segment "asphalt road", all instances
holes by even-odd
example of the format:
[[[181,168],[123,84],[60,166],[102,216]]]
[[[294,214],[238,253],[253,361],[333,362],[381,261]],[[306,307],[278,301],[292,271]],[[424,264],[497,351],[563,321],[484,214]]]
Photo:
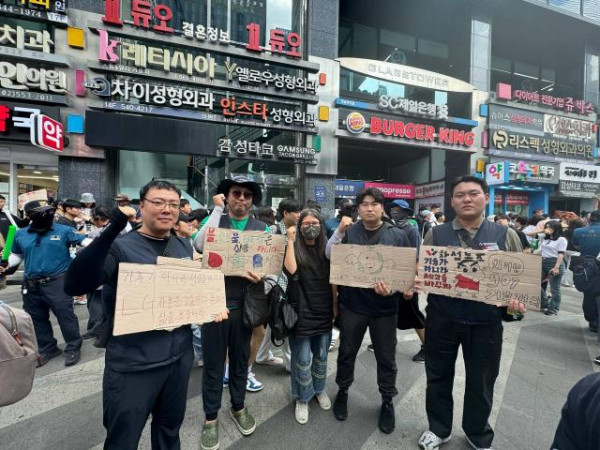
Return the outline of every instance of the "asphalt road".
[[[356,364],[356,380],[350,392],[349,420],[337,422],[330,411],[322,411],[312,401],[308,425],[299,425],[294,419],[288,375],[283,368],[255,366],[256,377],[265,385],[264,391],[247,395],[247,404],[260,425],[251,437],[242,437],[224,411],[221,415],[221,448],[242,449],[416,449],[418,438],[427,425],[424,403],[425,385],[424,365],[413,363],[411,357],[420,347],[414,331],[399,331],[397,354],[399,395],[395,398],[396,432],[386,436],[377,429],[377,417],[380,405],[373,353],[365,351],[369,340],[367,334]],[[495,388],[494,407],[491,421],[496,430],[495,449],[518,450],[545,450],[549,449],[565,398],[571,387],[584,376],[600,369],[591,360],[600,352],[595,335],[588,330],[580,309],[582,295],[571,288],[564,288],[562,311],[554,317],[530,311],[522,322],[505,324],[501,372]],[[5,450],[77,450],[102,448],[105,432],[102,423],[102,376],[104,365],[103,350],[93,347],[90,340],[83,345],[81,363],[69,368],[64,367],[61,356],[38,370],[33,391],[26,399],[9,407],[0,408],[0,449]],[[200,390],[202,369],[194,366],[190,380],[186,418],[181,431],[182,449],[198,449],[203,417]],[[461,427],[462,399],[464,391],[464,368],[459,355],[454,392],[455,408],[453,438],[443,449],[468,449]],[[18,286],[10,286],[0,293],[1,299],[16,307],[23,306]],[[334,379],[337,350],[330,351],[327,392],[333,397],[337,391]],[[83,333],[88,316],[86,306],[75,306]],[[147,425],[140,444],[141,449],[149,448],[149,429]],[[56,339],[63,345],[59,329],[55,326]],[[225,389],[223,405],[230,403]]]

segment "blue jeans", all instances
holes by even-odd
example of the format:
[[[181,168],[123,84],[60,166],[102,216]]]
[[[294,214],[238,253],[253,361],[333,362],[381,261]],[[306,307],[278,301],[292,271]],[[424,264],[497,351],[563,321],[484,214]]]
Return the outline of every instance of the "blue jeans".
[[[316,395],[322,393],[325,389],[325,385],[327,373],[327,362],[328,350],[331,339],[331,330],[327,333],[309,337],[301,336],[296,336],[293,332],[289,336],[289,340],[291,351],[291,380],[292,396],[302,403],[306,403]]]
[[[551,269],[555,267],[557,259],[555,258],[542,258],[542,280],[549,276],[549,281],[542,282],[541,289],[542,293],[541,298],[541,304],[542,308],[547,308],[551,310],[558,311],[561,303],[561,282],[565,269],[564,263],[560,265],[558,275],[554,276],[550,275]],[[550,302],[546,295],[546,289],[549,282],[552,295]]]
[[[196,357],[199,361],[203,361],[202,345],[201,338],[201,329],[200,325],[195,324],[191,325],[193,333],[193,346]]]

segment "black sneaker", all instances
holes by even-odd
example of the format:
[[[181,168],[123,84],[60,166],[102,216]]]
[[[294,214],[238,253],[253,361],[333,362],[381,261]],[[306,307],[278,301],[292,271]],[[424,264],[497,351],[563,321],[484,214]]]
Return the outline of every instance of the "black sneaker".
[[[374,352],[374,346],[373,344],[369,344],[367,347],[368,352],[369,351]]]
[[[393,404],[391,401],[383,401],[380,413],[378,426],[381,431],[386,434],[390,434],[394,431],[395,427],[395,414]]]
[[[89,340],[94,338],[90,331],[86,331],[81,337],[82,337],[82,340]]]
[[[37,367],[41,367],[45,365],[50,360],[62,354],[62,350],[61,349],[57,347],[54,351],[44,354],[40,354],[38,358],[38,360]]]
[[[71,351],[65,352],[65,366],[70,366],[74,365],[78,362],[80,361],[80,351],[79,349]]]
[[[422,345],[421,348],[419,352],[413,356],[412,361],[418,363],[425,363],[425,357],[424,348]]]
[[[595,363],[600,365],[600,355],[598,356],[594,359],[594,361]]]
[[[348,416],[347,407],[348,396],[348,392],[343,390],[339,390],[337,395],[333,404],[333,412],[336,419],[342,421],[346,420]]]

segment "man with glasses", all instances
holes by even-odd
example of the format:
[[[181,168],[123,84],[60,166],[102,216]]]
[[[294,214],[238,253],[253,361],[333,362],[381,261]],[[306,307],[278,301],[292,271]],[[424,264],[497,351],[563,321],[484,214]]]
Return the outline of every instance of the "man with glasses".
[[[426,409],[430,428],[422,434],[418,442],[420,449],[435,450],[450,440],[453,420],[453,387],[457,354],[461,345],[466,373],[466,381],[462,424],[468,443],[472,448],[483,450],[491,448],[494,433],[488,422],[492,407],[494,385],[499,371],[503,329],[501,319],[511,320],[506,307],[502,308],[480,302],[429,293],[426,314],[425,364],[427,380]],[[489,199],[488,186],[485,180],[472,176],[462,176],[451,183],[451,203],[457,217],[451,222],[432,228],[425,237],[423,245],[451,246],[492,251],[497,250],[523,252],[519,237],[513,229],[485,220],[484,215]],[[526,307],[518,300],[509,300],[508,309],[523,313]]]
[[[247,387],[249,368],[251,330],[244,328],[242,314],[243,291],[248,285],[261,281],[261,277],[252,272],[247,272],[246,277],[232,276],[225,277],[226,297],[227,308],[230,312],[229,320],[221,323],[210,323],[202,325],[201,330],[202,342],[211,342],[203,347],[204,369],[202,383],[203,408],[206,418],[202,431],[201,448],[207,450],[216,450],[219,446],[219,434],[218,413],[220,409],[223,386],[226,378],[230,390],[231,406],[230,415],[242,435],[251,435],[256,430],[256,421],[245,406],[245,395]],[[263,222],[253,218],[250,212],[253,204],[260,204],[262,193],[259,185],[243,176],[237,176],[231,179],[225,179],[219,183],[216,194],[213,198],[214,208],[210,217],[206,220],[196,236],[194,246],[199,252],[203,251],[205,233],[208,228],[223,228],[244,231],[268,231],[269,227]],[[225,376],[225,366],[227,355],[229,359],[229,374]]]
[[[104,449],[137,449],[142,431],[151,413],[151,443],[153,449],[180,449],[179,430],[183,421],[186,407],[189,378],[193,361],[192,332],[189,325],[178,327],[172,330],[155,330],[119,336],[111,336],[115,307],[119,263],[155,264],[158,256],[164,256],[181,259],[192,259],[192,248],[188,240],[172,235],[171,231],[179,215],[180,190],[168,181],[153,180],[140,189],[140,206],[143,221],[141,227],[117,239],[127,223],[127,207],[120,207],[112,212],[109,225],[71,264],[64,290],[71,295],[90,293],[103,284],[104,319],[111,325],[107,327],[103,396],[104,424],[107,432]],[[214,320],[225,320],[228,314],[224,311],[216,316]]]
[[[392,398],[397,395],[396,382],[397,369],[395,358],[397,341],[396,334],[398,299],[401,293],[392,291],[389,285],[383,280],[376,283],[374,288],[338,287],[338,300],[334,298],[334,305],[339,304],[340,342],[337,364],[336,384],[340,387],[333,406],[334,417],[339,420],[346,420],[348,416],[347,406],[349,389],[354,380],[355,361],[367,328],[369,329],[377,364],[377,381],[382,399],[382,403],[378,425],[380,430],[387,434],[392,433],[395,427],[395,416]],[[382,245],[401,247],[411,247],[410,243],[404,231],[387,222],[382,221],[385,199],[383,194],[378,188],[368,188],[361,191],[356,198],[360,220],[352,226],[352,217],[342,217],[340,224],[327,244],[326,255],[330,258],[331,248],[335,244]]]

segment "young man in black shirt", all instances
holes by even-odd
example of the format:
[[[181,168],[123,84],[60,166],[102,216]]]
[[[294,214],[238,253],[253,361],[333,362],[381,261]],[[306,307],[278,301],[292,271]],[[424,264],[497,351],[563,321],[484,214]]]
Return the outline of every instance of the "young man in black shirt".
[[[81,211],[81,203],[72,199],[68,199],[63,202],[62,206],[63,206],[64,215],[59,217],[57,221],[58,224],[70,226],[76,229],[78,224],[74,221],[80,215]]]
[[[189,377],[194,357],[192,346],[192,333],[189,325],[169,330],[157,330],[112,337],[112,324],[108,327],[111,335],[107,336],[103,388],[104,427],[108,430],[104,449],[137,449],[142,431],[150,414],[152,414],[151,441],[153,449],[180,449],[179,431],[185,415]],[[99,237],[72,262],[67,277],[64,290],[70,295],[79,295],[92,292],[101,285],[105,284],[103,297],[105,319],[110,320],[114,317],[119,264],[123,262],[147,264],[155,264],[158,256],[186,259],[191,259],[192,249],[189,241],[172,235],[171,231],[179,215],[180,190],[170,182],[154,180],[143,187],[140,192],[140,208],[144,222],[140,228],[116,239],[127,224],[127,216],[122,209],[116,209],[111,213],[110,223]],[[220,321],[227,318],[228,312],[224,312],[216,316],[215,321]]]

